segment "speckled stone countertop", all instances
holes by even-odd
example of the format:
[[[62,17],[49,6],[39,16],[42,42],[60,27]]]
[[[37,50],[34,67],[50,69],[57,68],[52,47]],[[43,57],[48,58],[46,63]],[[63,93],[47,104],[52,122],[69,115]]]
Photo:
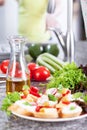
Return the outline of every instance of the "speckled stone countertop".
[[[75,129],[82,130],[87,130],[87,117],[80,119],[71,121],[59,122],[45,122],[33,121],[25,119],[23,119],[18,117],[12,116],[8,118],[6,114],[7,113],[3,113],[5,112],[0,111],[0,130],[77,130]],[[86,64],[87,62],[87,42],[79,42],[79,43],[75,45],[75,61],[78,65],[82,64]],[[0,84],[0,106],[1,106],[2,101],[5,96],[5,84],[1,84],[3,85]]]

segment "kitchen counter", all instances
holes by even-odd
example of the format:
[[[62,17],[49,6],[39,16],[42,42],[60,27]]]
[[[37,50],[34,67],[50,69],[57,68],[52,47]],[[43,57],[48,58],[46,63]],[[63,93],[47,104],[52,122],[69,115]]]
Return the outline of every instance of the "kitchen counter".
[[[7,117],[6,113],[5,113],[1,111],[0,112],[0,130],[71,130],[69,129],[73,130],[77,130],[75,129],[82,130],[87,130],[87,119],[86,117],[84,118],[72,121],[58,122],[50,122],[46,123],[46,122],[33,121],[16,117],[12,115],[11,117]],[[75,61],[78,65],[82,64],[86,64],[87,62],[87,44],[86,40],[85,42],[81,41],[83,42],[77,42],[79,43],[75,44]],[[0,85],[0,107],[1,105],[2,101],[5,96],[5,84],[1,84],[3,85]]]

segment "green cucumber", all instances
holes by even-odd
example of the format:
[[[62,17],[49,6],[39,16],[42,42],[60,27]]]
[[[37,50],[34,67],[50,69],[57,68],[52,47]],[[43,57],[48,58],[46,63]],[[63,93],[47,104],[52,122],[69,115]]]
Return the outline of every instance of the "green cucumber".
[[[57,64],[49,58],[45,56],[45,58],[43,55],[42,60],[43,60],[47,63],[49,64],[57,70],[60,70],[62,67],[58,64]]]
[[[51,72],[52,73],[56,72],[55,71],[55,68],[54,68],[49,64],[42,60],[43,59],[39,56],[36,61],[37,64],[42,65],[48,68]]]
[[[63,68],[63,66],[67,63],[65,62],[64,62],[59,59],[51,54],[47,53],[42,53],[44,54],[39,55],[36,60],[36,62],[40,65],[42,65],[48,68],[51,72],[52,73],[53,73],[57,70],[59,70]]]
[[[57,64],[61,66],[62,67],[67,63],[63,61],[51,54],[47,53],[43,53],[42,56],[46,56],[47,57],[53,61]]]

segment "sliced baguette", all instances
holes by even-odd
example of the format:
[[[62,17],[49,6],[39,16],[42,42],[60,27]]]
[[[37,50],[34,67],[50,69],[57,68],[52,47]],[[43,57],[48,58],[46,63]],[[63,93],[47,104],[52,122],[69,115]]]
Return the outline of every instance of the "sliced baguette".
[[[56,108],[41,108],[39,112],[35,112],[34,115],[34,117],[41,118],[46,118],[53,119],[54,117],[54,119],[57,118],[58,118],[58,113]]]
[[[74,103],[70,103],[72,104],[66,106],[61,109],[60,109],[59,113],[59,117],[64,118],[70,118],[80,116],[80,115],[82,112],[82,108]]]
[[[14,104],[11,105],[8,109],[9,111],[14,112],[20,115],[29,116],[33,116],[33,112],[31,112],[26,109],[25,109],[18,105],[14,103]]]

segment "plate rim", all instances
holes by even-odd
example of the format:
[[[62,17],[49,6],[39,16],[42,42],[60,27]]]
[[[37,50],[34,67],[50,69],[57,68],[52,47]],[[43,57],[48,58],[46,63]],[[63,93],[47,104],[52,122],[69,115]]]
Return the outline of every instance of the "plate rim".
[[[44,118],[39,118],[28,116],[21,115],[15,112],[12,112],[12,114],[18,117],[29,120],[34,121],[35,121],[39,122],[37,121],[42,122],[61,122],[72,121],[81,119],[87,117],[87,114],[84,114],[76,117],[68,118],[58,118],[54,119]]]

